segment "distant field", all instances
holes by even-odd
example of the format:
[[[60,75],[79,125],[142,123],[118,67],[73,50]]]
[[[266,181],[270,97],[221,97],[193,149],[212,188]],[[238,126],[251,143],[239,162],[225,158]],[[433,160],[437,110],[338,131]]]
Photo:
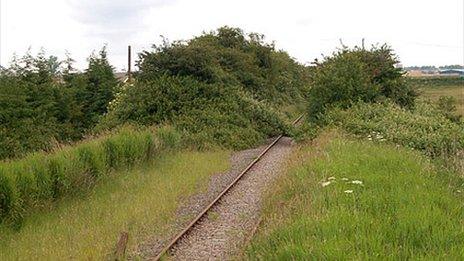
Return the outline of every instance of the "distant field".
[[[421,78],[412,79],[410,80],[413,85],[418,88],[423,98],[427,98],[433,100],[438,100],[440,96],[450,96],[454,97],[457,101],[456,108],[457,106],[457,113],[464,116],[464,78],[457,78],[453,77],[451,78],[431,78],[427,79]]]

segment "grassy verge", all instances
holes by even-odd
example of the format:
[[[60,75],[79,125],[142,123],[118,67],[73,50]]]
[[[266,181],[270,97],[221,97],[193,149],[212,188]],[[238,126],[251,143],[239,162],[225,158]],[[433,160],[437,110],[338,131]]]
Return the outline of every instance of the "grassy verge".
[[[91,192],[80,196],[62,200],[52,211],[35,213],[24,220],[20,230],[16,230],[8,226],[0,226],[0,260],[54,260],[77,259],[99,260],[107,258],[111,253],[121,231],[128,231],[130,236],[129,249],[133,250],[136,245],[151,236],[164,233],[175,217],[175,211],[181,199],[205,187],[211,174],[223,171],[227,168],[229,153],[225,151],[203,152],[185,152],[165,153],[152,162],[143,164],[130,170],[123,170],[115,172],[101,180]]]
[[[398,147],[366,141],[354,141],[339,137],[331,138],[325,135],[317,140],[319,145],[304,146],[299,149],[289,163],[288,173],[276,185],[269,196],[264,215],[264,222],[246,252],[249,259],[272,260],[312,260],[375,259],[382,258],[395,260],[416,259],[449,259],[456,260],[464,258],[464,231],[463,180],[449,174],[437,171],[426,158],[413,151]]]
[[[179,134],[170,128],[147,129],[139,130],[131,128],[124,128],[113,134],[104,135],[98,138],[87,140],[73,146],[68,146],[51,153],[36,153],[21,159],[9,161],[0,162],[0,224],[21,227],[23,219],[36,210],[46,208],[62,198],[77,195],[88,190],[101,179],[112,174],[116,170],[125,169],[151,160],[163,150],[175,147],[180,141]]]

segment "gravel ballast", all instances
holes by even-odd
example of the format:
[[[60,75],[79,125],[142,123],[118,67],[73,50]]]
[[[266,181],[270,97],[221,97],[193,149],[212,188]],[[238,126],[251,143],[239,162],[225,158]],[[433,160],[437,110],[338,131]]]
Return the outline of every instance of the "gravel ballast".
[[[176,221],[162,236],[158,235],[140,245],[139,246],[136,251],[130,254],[129,259],[143,259],[141,260],[153,259],[172,238],[184,228],[196,216],[223,191],[240,173],[249,163],[257,157],[266,146],[265,144],[257,148],[239,151],[233,153],[230,159],[230,169],[224,173],[218,173],[212,176],[211,177],[208,185],[208,189],[204,192],[196,194],[188,198],[183,200],[184,202],[178,210],[177,213]]]
[[[284,137],[258,162],[253,167],[210,211],[207,215],[200,220],[191,231],[178,242],[171,251],[170,259],[179,260],[226,260],[231,259],[238,254],[242,246],[253,229],[256,225],[259,219],[262,198],[266,188],[280,172],[282,164],[290,153],[292,143],[291,139]],[[243,168],[251,161],[243,163]],[[232,177],[229,182],[234,178]]]

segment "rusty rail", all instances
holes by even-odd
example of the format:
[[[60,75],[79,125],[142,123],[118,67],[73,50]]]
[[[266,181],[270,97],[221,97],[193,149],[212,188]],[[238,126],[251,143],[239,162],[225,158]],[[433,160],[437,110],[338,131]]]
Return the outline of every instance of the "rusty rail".
[[[179,233],[170,241],[168,245],[161,250],[154,260],[158,261],[183,237],[189,232],[200,219],[204,217],[207,212],[236,184],[264,155],[284,136],[281,134],[276,138],[260,153],[258,157],[251,162],[221,193],[198,215]],[[296,125],[301,119],[304,115],[300,115],[299,117],[292,122],[292,125]]]

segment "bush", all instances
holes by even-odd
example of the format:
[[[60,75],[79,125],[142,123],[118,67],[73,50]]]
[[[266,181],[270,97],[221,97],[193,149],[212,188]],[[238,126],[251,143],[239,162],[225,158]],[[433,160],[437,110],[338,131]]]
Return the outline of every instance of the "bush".
[[[46,57],[43,51],[34,57],[28,53],[22,58],[16,58],[8,69],[0,70],[0,159],[19,157],[29,152],[52,149],[58,143],[64,143],[81,139],[88,130],[94,127],[98,120],[106,111],[108,103],[114,96],[115,89],[118,83],[113,73],[113,69],[108,62],[104,47],[97,56],[93,55],[89,58],[89,68],[83,73],[72,73],[69,64],[67,69],[60,71],[60,64],[54,56]]]
[[[166,147],[167,141],[170,147],[181,141],[173,137],[180,136],[171,128],[163,128],[158,134],[158,130],[137,130],[125,127],[121,129],[114,134],[101,137],[94,140],[87,141],[72,147],[66,147],[51,154],[36,153],[19,160],[0,163],[0,223],[20,225],[22,219],[27,213],[36,208],[47,207],[50,203],[59,198],[83,191],[91,187],[101,178],[107,175],[114,169],[126,168],[153,158],[156,151]]]
[[[302,98],[308,88],[307,73],[306,68],[296,62],[285,52],[275,50],[274,45],[265,43],[264,36],[254,33],[247,35],[239,28],[221,27],[215,31],[199,36],[187,41],[176,41],[172,43],[165,41],[163,45],[155,47],[154,51],[146,51],[141,54],[141,60],[137,63],[140,69],[137,78],[142,81],[149,81],[165,74],[172,76],[185,76],[192,77],[201,82],[216,84],[239,86],[246,92],[259,99],[278,103],[294,101]]]
[[[373,104],[359,103],[347,110],[335,109],[331,111],[327,114],[328,123],[337,125],[351,133],[358,135],[364,138],[380,141],[390,141],[411,148],[419,150],[432,157],[453,156],[464,149],[464,125],[461,123],[455,123],[446,118],[436,105],[426,102],[418,102],[415,109],[411,111],[400,107],[390,102]]]
[[[125,88],[111,104],[109,112],[100,124],[99,129],[109,129],[126,123],[133,124],[152,125],[169,124],[186,134],[186,141],[198,147],[219,145],[229,148],[239,149],[251,146],[269,136],[278,134],[287,131],[287,126],[280,116],[267,104],[257,101],[241,90],[239,86],[227,86],[218,83],[214,84],[204,83],[190,77],[176,77],[163,75],[146,82],[138,82]]]
[[[314,120],[321,119],[326,110],[334,107],[347,108],[353,103],[360,101],[365,102],[375,102],[383,100],[387,98],[404,107],[412,108],[416,95],[415,91],[407,85],[403,78],[401,69],[395,68],[398,61],[396,57],[388,46],[385,45],[380,47],[373,47],[369,50],[356,47],[352,49],[345,48],[335,53],[330,57],[326,57],[323,62],[316,64],[312,78],[313,85],[309,92],[309,115]]]

